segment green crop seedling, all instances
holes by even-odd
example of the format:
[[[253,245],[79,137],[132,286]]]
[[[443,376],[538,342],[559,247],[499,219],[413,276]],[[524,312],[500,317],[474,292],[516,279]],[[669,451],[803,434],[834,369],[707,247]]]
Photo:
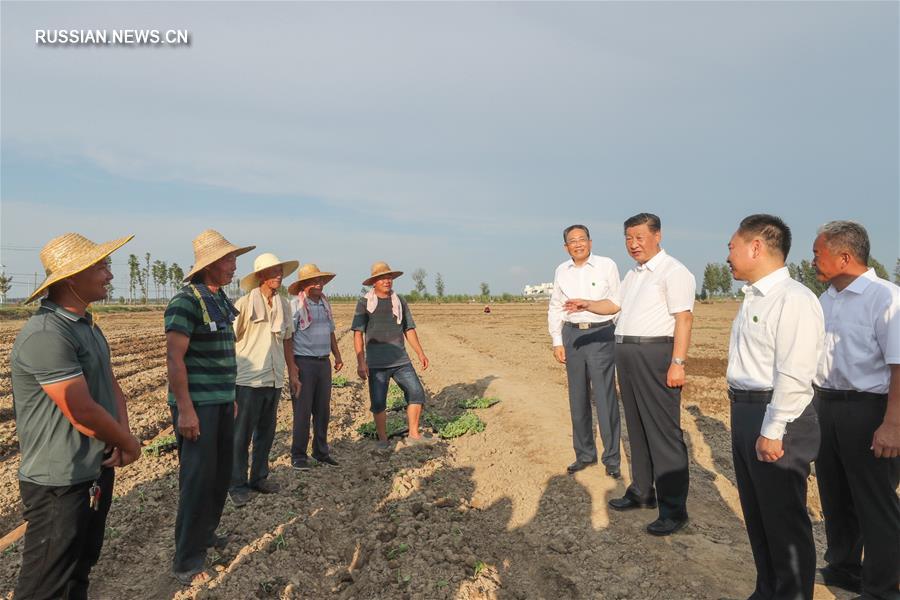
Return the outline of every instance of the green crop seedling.
[[[476,397],[465,400],[460,400],[457,404],[458,408],[471,409],[483,409],[488,408],[500,402],[499,398],[493,397]]]

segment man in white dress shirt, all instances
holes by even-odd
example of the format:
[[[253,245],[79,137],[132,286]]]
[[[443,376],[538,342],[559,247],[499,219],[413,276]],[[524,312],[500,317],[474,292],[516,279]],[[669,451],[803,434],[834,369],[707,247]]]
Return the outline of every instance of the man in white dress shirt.
[[[896,492],[900,477],[900,304],[900,287],[880,278],[867,266],[870,246],[867,231],[858,223],[836,220],[821,227],[813,247],[818,280],[832,284],[820,297],[825,319],[824,354],[817,373],[815,398],[822,438],[815,469],[823,509],[828,547],[824,555],[828,565],[821,570],[823,582],[863,594],[862,598],[897,600],[900,596],[900,501]]]
[[[599,314],[619,314],[615,332],[616,341],[615,360],[630,444],[632,481],[623,497],[610,500],[608,505],[617,511],[659,507],[659,518],[647,526],[648,533],[660,536],[669,535],[681,529],[688,521],[686,506],[689,484],[688,457],[680,422],[681,388],[684,384],[685,366],[691,331],[696,285],[694,277],[684,265],[666,253],[660,246],[662,237],[659,216],[642,212],[624,222],[626,249],[638,264],[626,274],[620,290],[621,303],[608,299],[600,301],[569,300],[564,307],[571,313],[586,310]]]
[[[759,213],[745,218],[729,242],[728,261],[735,279],[748,282],[743,288],[744,300],[732,326],[727,373],[731,410],[732,450],[738,491],[757,572],[754,600],[812,600],[816,559],[810,519],[806,509],[808,475],[819,446],[820,432],[812,402],[813,382],[822,352],[824,332],[823,310],[812,291],[791,278],[785,265],[791,242],[791,231],[780,218]]]
[[[575,460],[566,470],[570,475],[598,462],[598,456],[594,433],[591,405],[595,406],[603,448],[602,461],[609,477],[620,478],[620,417],[615,388],[614,337],[614,317],[597,315],[589,312],[567,313],[564,309],[565,300],[574,298],[599,301],[608,298],[618,304],[619,278],[617,266],[611,259],[591,254],[592,245],[588,228],[581,224],[568,227],[563,231],[564,247],[571,257],[555,270],[553,290],[548,307],[548,321],[555,359],[566,366]]]

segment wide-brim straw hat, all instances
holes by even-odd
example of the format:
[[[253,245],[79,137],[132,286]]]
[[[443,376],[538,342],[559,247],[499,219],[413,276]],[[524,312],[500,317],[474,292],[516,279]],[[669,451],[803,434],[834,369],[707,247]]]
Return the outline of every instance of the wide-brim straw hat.
[[[394,278],[401,276],[404,272],[392,270],[386,262],[377,262],[372,265],[370,277],[363,281],[363,286],[371,286],[377,278],[387,275],[390,275]]]
[[[317,278],[325,278],[324,285],[331,281],[336,275],[333,273],[320,271],[316,264],[312,263],[308,263],[303,265],[298,272],[298,279],[287,288],[290,295],[296,295],[300,290],[304,282]]]
[[[259,281],[257,276],[261,271],[278,266],[282,266],[283,278],[287,278],[292,273],[296,270],[299,265],[299,261],[295,260],[282,261],[275,255],[271,253],[264,253],[255,258],[253,266],[253,272],[242,278],[240,282],[240,287],[246,291],[250,291],[259,285]]]
[[[24,302],[26,304],[32,301],[46,290],[50,286],[66,278],[77,274],[103,260],[120,247],[135,237],[130,235],[108,242],[97,244],[76,233],[67,233],[49,241],[40,252],[40,258],[45,270],[46,278]]]
[[[183,281],[187,282],[204,268],[227,255],[233,252],[238,256],[255,249],[256,246],[238,247],[230,243],[217,231],[209,229],[204,231],[193,240],[194,260],[194,265]]]

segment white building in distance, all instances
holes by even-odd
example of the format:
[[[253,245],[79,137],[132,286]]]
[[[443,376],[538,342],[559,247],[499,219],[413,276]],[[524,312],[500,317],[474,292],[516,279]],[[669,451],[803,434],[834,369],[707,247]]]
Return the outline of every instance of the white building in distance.
[[[534,285],[528,285],[524,286],[523,293],[524,297],[539,298],[549,298],[553,291],[553,282],[549,283],[542,283]]]

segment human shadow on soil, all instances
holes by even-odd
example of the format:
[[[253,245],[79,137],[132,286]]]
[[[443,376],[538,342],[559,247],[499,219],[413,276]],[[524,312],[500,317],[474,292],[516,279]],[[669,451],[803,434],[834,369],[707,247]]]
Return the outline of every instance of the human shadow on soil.
[[[720,420],[703,414],[699,406],[689,405],[684,408],[694,419],[699,429],[706,439],[717,472],[728,479],[730,483],[736,487],[736,482],[731,451],[731,433]]]

